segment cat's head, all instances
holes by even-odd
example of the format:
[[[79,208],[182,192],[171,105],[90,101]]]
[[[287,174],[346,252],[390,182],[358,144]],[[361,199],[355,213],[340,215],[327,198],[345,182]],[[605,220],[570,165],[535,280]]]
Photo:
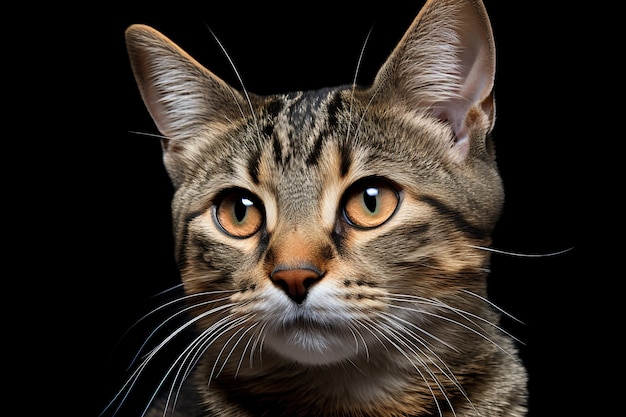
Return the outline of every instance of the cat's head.
[[[378,333],[389,312],[412,324],[433,319],[434,315],[453,315],[450,305],[470,313],[482,305],[462,290],[484,296],[488,254],[476,247],[488,244],[504,198],[489,134],[494,124],[494,44],[487,15],[480,1],[428,1],[368,88],[349,86],[261,97],[227,84],[154,29],[140,25],[131,26],[126,33],[129,54],[139,90],[163,138],[164,163],[175,187],[173,211],[177,256],[187,294],[194,295],[202,329],[234,343],[245,335],[248,345],[262,340],[268,350],[300,363],[321,364],[337,362],[359,354],[367,346],[387,344]],[[445,340],[452,324],[442,323],[432,340]]]

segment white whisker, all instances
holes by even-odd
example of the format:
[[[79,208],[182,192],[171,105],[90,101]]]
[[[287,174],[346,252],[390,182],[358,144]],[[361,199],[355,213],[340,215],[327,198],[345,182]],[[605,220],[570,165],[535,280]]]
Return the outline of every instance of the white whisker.
[[[216,312],[232,307],[234,304],[227,304],[215,308],[198,315],[189,320],[184,324],[169,334],[158,346],[154,348],[142,362],[142,367],[145,367],[154,357],[160,350],[185,329],[202,319]],[[151,404],[155,399],[165,382],[172,372],[176,364],[180,362],[182,357],[188,358],[188,352],[190,352],[196,344],[197,341],[204,337],[206,330],[202,335],[196,338],[183,352],[168,369],[168,370],[164,375],[147,404],[143,414],[147,412]],[[196,354],[194,360],[190,363],[195,363],[200,355]]]
[[[381,314],[398,321],[403,323],[407,326],[414,328],[420,332],[426,335],[432,339],[440,343],[450,349],[456,352],[460,352],[457,348],[444,341],[431,333],[420,327],[406,320],[399,317],[385,312],[379,314]],[[388,304],[392,308],[404,309],[415,312],[422,313],[428,313],[423,310],[410,307],[396,306],[398,305]],[[398,300],[393,298],[389,298],[390,300],[405,301],[407,300]]]
[[[394,335],[394,339],[398,340],[395,330],[391,329],[389,326],[382,323],[372,323],[374,329],[406,359],[420,376],[425,383],[428,390],[433,398],[439,414],[441,416],[443,415],[436,395],[427,379],[423,373],[421,367],[432,377],[435,383],[439,388],[441,393],[447,398],[442,390],[437,378],[433,375],[431,370],[424,363],[414,352],[414,358],[411,358],[396,342],[391,339],[391,336]],[[415,364],[414,359],[417,360],[422,367]]]
[[[360,373],[363,375],[367,376],[367,373],[360,368],[352,359],[348,358],[344,359],[355,369]]]
[[[475,293],[471,291],[463,289],[462,291],[477,298],[486,303],[504,315],[521,324],[524,324],[521,320],[517,318],[488,299]]]
[[[421,336],[401,325],[396,324],[398,317],[388,314],[385,318],[388,323],[392,324],[397,337],[402,338],[411,350],[417,355],[418,352],[428,359],[431,364],[444,376],[452,383],[465,398],[473,408],[473,404],[467,395],[464,389],[452,371],[446,363],[429,345]],[[449,405],[454,415],[456,415],[454,408],[449,399],[445,393],[445,389],[436,377],[434,373],[429,372],[436,382]],[[416,343],[417,341],[428,353],[427,355]],[[458,352],[457,348],[453,350]],[[414,349],[418,350],[416,353]],[[407,335],[412,337],[407,337]]]
[[[211,304],[218,302],[227,300],[229,298],[225,297],[224,298],[214,299],[197,304],[191,305],[178,311],[170,316],[153,329],[139,348],[136,354],[128,367],[132,367],[149,341],[151,340],[156,333],[168,323],[178,316],[182,315],[187,312],[202,305]],[[206,292],[187,295],[171,301],[158,307],[146,314],[131,326],[129,330],[138,325],[142,321],[159,311],[169,307],[174,304],[184,302],[194,297],[210,295],[219,293],[230,292],[228,291],[216,291],[214,292]]]
[[[207,29],[208,29],[228,61],[242,89],[243,93],[245,97],[251,113],[257,132],[258,137],[261,138],[260,130],[255,112],[248,92],[243,82],[243,80],[232,59],[223,45],[219,39],[207,24]],[[245,117],[245,114],[234,94],[234,93],[231,89],[231,93],[236,104],[242,116]]]
[[[109,403],[105,407],[99,415],[102,415],[117,403],[114,414],[115,415],[126,400],[128,396],[146,368],[160,351],[177,337],[184,331],[205,317],[220,312],[233,306],[233,304],[225,304],[213,308],[205,312],[190,319],[172,331],[143,357],[141,362],[131,374],[125,383]],[[144,412],[146,413],[151,403],[153,402],[165,381],[171,374],[174,364],[166,373],[149,400]],[[191,348],[189,346],[179,357],[173,364],[179,363],[181,357]],[[183,297],[166,304],[178,302],[189,297]],[[164,305],[147,314],[146,316],[165,307]],[[169,320],[180,313],[179,312],[167,319]],[[194,343],[190,344],[193,348]],[[214,303],[215,299],[210,302]]]
[[[258,323],[258,322],[248,327],[242,327],[242,325],[246,324],[253,315],[249,313],[249,315],[242,317],[237,318],[229,327],[229,329],[236,327],[241,327],[231,335],[223,344],[222,348],[217,356],[215,363],[217,363],[222,355],[227,346],[228,346],[238,333],[243,330],[243,332],[239,338],[235,342],[229,352],[226,356],[222,362],[222,365],[218,371],[215,375],[216,379],[220,375],[226,365],[229,361],[235,349],[238,345],[247,332],[254,328]]]
[[[169,139],[163,135],[159,134],[143,132],[135,131],[129,131],[129,133],[138,135],[143,136],[156,138],[161,139]]]
[[[357,339],[357,335],[359,336],[358,337],[361,341],[363,345],[365,352],[366,361],[368,361],[369,363],[370,358],[370,354],[369,349],[365,340],[362,334],[352,325],[350,325],[349,329],[355,340],[355,355],[358,355],[359,349],[359,340]]]
[[[262,343],[262,337],[263,339],[265,333],[265,329],[268,324],[268,322],[263,322],[262,326],[261,327],[256,336],[250,351],[250,361],[249,365],[251,369],[253,366],[253,362],[254,352],[256,351],[257,347],[258,345],[259,347],[259,360],[262,364],[262,359],[261,355],[262,347],[261,349]]]
[[[236,378],[239,374],[244,357],[254,338],[254,335],[251,335],[248,340],[243,349],[235,371],[234,377]],[[243,337],[247,333],[256,327],[260,323],[255,321],[252,325],[247,328],[239,339],[233,347],[231,351],[231,354],[239,343]],[[255,316],[251,315],[248,317],[251,318]],[[230,353],[229,356],[230,358]]]
[[[505,349],[489,337],[489,333],[484,330],[485,329],[467,316],[479,320],[520,343],[521,341],[499,326],[486,319],[474,314],[451,306],[437,299],[429,299],[421,297],[408,295],[401,295],[407,299],[399,298],[395,301],[412,302],[416,302],[420,304],[430,305],[444,309],[452,312],[466,320],[467,322],[475,327],[470,326],[452,318],[423,309],[416,309],[408,307],[403,308],[410,310],[455,324],[479,336],[495,346],[509,356],[514,357],[516,356]],[[394,305],[397,309],[402,307]]]
[[[180,283],[160,291],[153,295],[149,297],[150,299],[160,297],[168,293],[172,292],[176,290],[179,290],[183,288],[183,285],[184,284]],[[216,293],[219,292],[229,292],[227,291],[215,291]]]
[[[574,247],[569,248],[554,252],[534,254],[522,253],[515,252],[502,250],[497,249],[488,247],[473,245],[467,245],[470,247],[498,254],[511,256],[525,258],[538,258],[558,256],[568,252],[574,249]]]
[[[239,317],[232,321],[232,314],[231,316],[226,317],[220,325],[221,329],[219,331],[212,335],[213,339],[218,339],[223,335],[240,326],[241,323],[246,321],[246,317]],[[224,360],[222,367],[216,372],[218,364],[220,358],[224,352],[228,344],[236,334],[237,335],[243,328],[240,327],[234,334],[230,336],[226,342],[222,344],[222,348],[221,349],[215,358],[213,366],[210,375],[208,379],[208,386],[213,379],[217,378],[225,365],[227,361],[228,357]]]
[[[428,332],[425,332],[422,328],[395,315],[383,312],[378,313],[387,323],[393,325],[389,328],[395,333],[397,338],[400,338],[414,348],[407,347],[416,354],[415,349],[431,362],[458,390],[465,398],[472,408],[476,409],[473,403],[451,369],[439,354],[438,355],[422,337],[405,326],[407,325],[416,329],[434,339],[440,342],[445,346],[458,353],[460,353],[459,349],[453,347],[437,338]],[[456,414],[451,403],[448,401],[453,414]],[[421,349],[423,348],[429,353],[427,354]],[[435,374],[430,375],[436,380]],[[415,344],[418,343],[422,348]]]
[[[163,377],[160,383],[148,404],[147,409],[176,367],[178,370],[174,376],[174,381],[168,395],[165,410],[167,410],[172,397],[176,398],[185,381],[195,367],[206,350],[224,334],[240,324],[246,322],[246,318],[240,317],[231,322],[235,314],[229,314],[219,320],[204,331],[191,342],[178,357],[170,367]],[[224,344],[222,349],[216,360],[216,364],[224,349],[232,337]],[[177,385],[175,381],[179,381],[175,396],[173,388]],[[187,364],[183,373],[183,364]],[[207,316],[204,312],[201,316]],[[224,363],[228,361],[227,357]],[[240,328],[235,334],[241,330]]]
[[[372,30],[372,28],[370,28],[362,46],[357,63],[356,67],[353,81],[351,87],[350,101],[349,112],[348,124],[347,128],[346,139],[350,139],[350,130],[352,126],[352,110],[354,98],[354,94],[357,83],[358,76],[362,62],[366,46],[368,43]]]
[[[354,137],[355,140],[358,136],[358,134],[367,114],[368,111],[376,96],[380,90],[380,86],[378,86],[368,101],[361,117],[357,126],[353,137]]]
[[[366,324],[371,323],[368,321],[369,322],[364,322],[361,320],[357,320],[356,323],[363,328],[369,331],[369,332],[388,353],[389,351],[385,343],[374,333],[371,330]]]

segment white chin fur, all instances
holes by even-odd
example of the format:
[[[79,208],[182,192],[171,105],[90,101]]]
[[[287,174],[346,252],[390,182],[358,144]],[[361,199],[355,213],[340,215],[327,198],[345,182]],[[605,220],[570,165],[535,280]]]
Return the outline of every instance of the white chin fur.
[[[358,345],[353,336],[346,329],[347,335],[340,334],[339,332],[321,328],[317,329],[311,328],[304,329],[295,326],[274,331],[270,331],[265,340],[265,346],[287,359],[306,365],[326,365],[343,361],[358,354],[363,347]]]
[[[266,298],[262,311],[270,325],[266,329],[267,333],[264,339],[264,348],[270,349],[281,356],[289,360],[308,365],[325,365],[340,362],[366,352],[365,343],[350,330],[350,323],[354,318],[342,308],[342,301],[336,298],[330,286],[318,285],[309,295],[306,301],[301,305],[297,306],[282,293],[272,291]],[[332,314],[327,313],[332,310]]]

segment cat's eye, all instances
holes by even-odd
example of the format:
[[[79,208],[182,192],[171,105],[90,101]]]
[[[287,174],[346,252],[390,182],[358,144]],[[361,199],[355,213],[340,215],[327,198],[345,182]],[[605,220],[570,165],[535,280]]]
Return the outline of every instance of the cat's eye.
[[[346,192],[343,202],[343,212],[347,221],[354,226],[361,228],[372,228],[381,225],[389,219],[395,212],[398,206],[400,199],[399,193],[395,187],[384,180],[376,179],[368,179],[356,183]]]
[[[224,232],[234,237],[244,238],[249,237],[256,233],[262,227],[264,220],[264,212],[261,204],[250,194],[242,190],[232,190],[223,196],[214,208],[215,218],[218,224]]]

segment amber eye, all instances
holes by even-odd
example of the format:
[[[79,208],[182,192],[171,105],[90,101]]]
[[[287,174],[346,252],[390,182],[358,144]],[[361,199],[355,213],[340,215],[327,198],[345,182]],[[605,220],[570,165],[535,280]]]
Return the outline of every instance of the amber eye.
[[[361,181],[351,187],[345,195],[343,207],[344,215],[349,223],[357,227],[366,228],[372,228],[381,225],[393,215],[399,203],[400,199],[397,189],[385,181],[378,179],[370,179]]]
[[[220,227],[228,234],[234,237],[246,238],[251,236],[257,232],[262,226],[264,219],[264,215],[262,205],[250,194],[242,190],[232,190],[223,196],[215,207],[215,218]]]

